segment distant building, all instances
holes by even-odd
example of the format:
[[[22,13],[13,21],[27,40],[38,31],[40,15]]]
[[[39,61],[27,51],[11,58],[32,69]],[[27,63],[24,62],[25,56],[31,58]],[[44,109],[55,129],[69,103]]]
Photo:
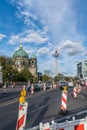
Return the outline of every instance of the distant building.
[[[34,54],[31,54],[33,55],[29,58],[28,54],[23,48],[21,44],[19,48],[19,49],[14,52],[13,55],[12,59],[13,63],[13,67],[14,65],[15,69],[16,67],[19,72],[25,67],[28,67],[29,70],[34,77],[37,77],[37,60]]]
[[[80,78],[78,79],[82,79],[86,80],[87,78],[87,60],[85,60],[83,61],[78,63],[77,66],[77,76]]]
[[[44,75],[50,76],[50,70],[44,70]]]
[[[42,81],[42,73],[40,72],[38,72],[38,80]]]

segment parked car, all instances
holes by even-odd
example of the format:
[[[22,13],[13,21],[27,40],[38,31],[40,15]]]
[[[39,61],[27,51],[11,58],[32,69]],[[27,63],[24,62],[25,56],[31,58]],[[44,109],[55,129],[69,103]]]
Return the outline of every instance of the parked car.
[[[68,87],[68,83],[66,82],[59,82],[59,86],[61,90],[63,90],[65,85],[66,86]]]
[[[50,89],[51,87],[51,83],[46,83],[46,89]]]
[[[41,90],[41,86],[37,84],[34,84],[34,91],[40,91]],[[30,91],[31,91],[31,89],[32,85],[30,85],[27,90]]]
[[[74,83],[72,82],[68,82],[68,86],[70,87],[74,87]]]

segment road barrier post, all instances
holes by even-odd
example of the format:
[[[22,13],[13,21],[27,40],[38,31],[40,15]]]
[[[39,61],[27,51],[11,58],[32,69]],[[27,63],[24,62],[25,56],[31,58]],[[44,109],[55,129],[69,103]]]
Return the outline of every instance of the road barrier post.
[[[25,101],[26,91],[23,87],[23,91],[22,89],[21,94],[19,101],[19,106],[18,113],[18,117],[17,121],[16,130],[24,130],[25,129],[26,119],[27,115],[28,103]]]
[[[31,94],[34,95],[34,85],[32,83],[31,88]]]
[[[77,98],[77,90],[75,86],[73,89],[73,97],[76,98]]]
[[[68,113],[67,106],[67,86],[64,86],[62,91],[61,104],[61,109],[59,113],[59,114],[64,115]]]
[[[46,83],[44,83],[43,87],[44,93],[46,90]]]
[[[81,85],[79,83],[77,92],[80,93],[81,89]]]

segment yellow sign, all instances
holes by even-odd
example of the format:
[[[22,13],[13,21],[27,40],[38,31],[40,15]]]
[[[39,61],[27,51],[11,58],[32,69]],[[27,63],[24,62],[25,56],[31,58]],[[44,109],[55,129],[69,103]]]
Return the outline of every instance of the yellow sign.
[[[67,91],[67,86],[64,86],[64,90],[62,91]]]
[[[21,96],[19,100],[21,102],[19,103],[24,103],[25,101],[25,97],[23,96]]]
[[[25,97],[26,95],[26,90],[22,90],[21,92],[21,96]]]
[[[25,103],[26,90],[24,88],[21,92],[21,93],[20,100],[19,98],[20,103]]]

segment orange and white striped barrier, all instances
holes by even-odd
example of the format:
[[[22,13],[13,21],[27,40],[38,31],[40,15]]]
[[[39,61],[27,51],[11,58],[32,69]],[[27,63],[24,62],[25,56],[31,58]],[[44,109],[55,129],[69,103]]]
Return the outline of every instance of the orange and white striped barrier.
[[[76,98],[77,98],[77,90],[75,86],[73,89],[73,97]]]
[[[25,129],[26,121],[27,112],[28,104],[26,101],[24,104],[19,104],[19,110],[17,123],[16,130],[24,130]]]
[[[85,86],[87,86],[87,79],[85,82]]]
[[[66,111],[67,109],[67,91],[62,91],[62,95],[61,102],[61,110]]]
[[[50,88],[52,91],[53,88],[52,83]]]
[[[56,126],[57,130],[87,130],[87,119],[82,119],[78,120],[70,121],[63,122],[65,123],[60,123],[57,125]]]
[[[44,82],[43,90],[46,91],[46,84]]]
[[[75,120],[75,119],[71,121],[66,120],[66,121],[62,123],[58,123],[54,121],[55,122],[51,124],[49,123],[44,123],[46,124],[40,123],[40,130],[87,130],[87,119],[85,118],[83,119]],[[74,116],[73,118],[75,118]]]
[[[18,117],[17,121],[16,130],[24,130],[25,128],[26,120],[27,112],[28,104],[25,100],[26,93],[25,86],[23,86],[23,90],[21,91],[21,95],[19,101],[20,101],[19,106],[18,113]]]
[[[31,90],[31,94],[34,95],[34,85],[32,83]]]
[[[80,83],[77,89],[77,92],[80,93],[81,92],[81,88]]]

